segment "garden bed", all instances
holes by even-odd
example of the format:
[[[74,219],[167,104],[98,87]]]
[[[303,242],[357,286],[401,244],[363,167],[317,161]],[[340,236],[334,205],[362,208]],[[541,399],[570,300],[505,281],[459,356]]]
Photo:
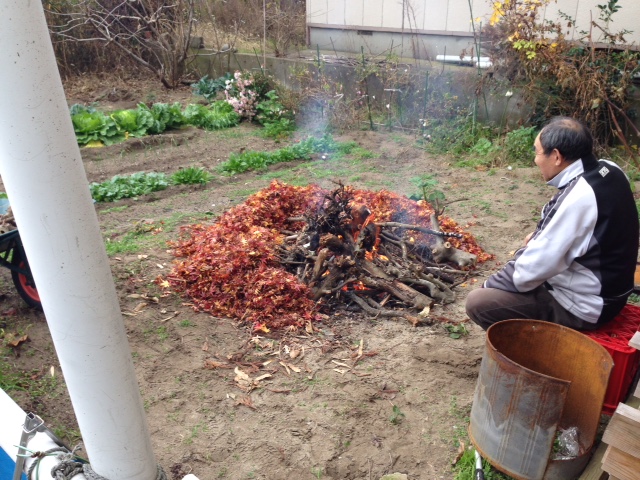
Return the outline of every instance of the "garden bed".
[[[212,172],[213,178],[205,185],[171,186],[155,193],[95,205],[105,239],[157,458],[171,479],[192,472],[201,479],[376,479],[389,472],[405,472],[411,480],[453,479],[451,464],[457,453],[457,440],[465,440],[468,416],[484,344],[484,332],[466,321],[463,298],[516,249],[526,234],[534,228],[539,209],[552,193],[534,168],[501,169],[482,171],[453,168],[445,159],[428,156],[413,137],[385,130],[334,135],[337,141],[356,142],[360,149],[352,154],[284,163],[236,175],[221,174],[216,167],[242,151],[274,151],[287,145],[259,136],[259,128],[241,122],[240,126],[214,132],[192,129],[149,138],[131,139],[113,146],[81,150],[89,182],[103,182],[117,175],[142,171],[172,174],[191,165]],[[316,184],[331,191],[337,179],[362,190],[387,190],[403,196],[421,194],[418,184],[430,179],[445,196],[445,215],[473,234],[482,248],[497,259],[478,265],[479,277],[470,277],[456,287],[455,302],[435,302],[429,314],[439,321],[418,328],[403,320],[371,316],[349,302],[329,313],[320,313],[312,323],[293,330],[255,331],[249,324],[194,311],[193,302],[155,281],[168,276],[175,259],[167,242],[178,240],[181,225],[209,224],[276,179],[292,185]],[[68,443],[75,444],[80,436],[43,315],[23,306],[6,272],[2,272],[0,311],[5,332],[29,337],[16,348],[4,348],[3,374],[19,374],[11,394],[24,410],[36,412]],[[193,101],[188,90],[174,93],[156,92],[159,101]],[[93,101],[91,90],[69,89],[70,103]],[[153,87],[129,84],[130,97],[151,93]],[[124,106],[116,100],[100,107]]]

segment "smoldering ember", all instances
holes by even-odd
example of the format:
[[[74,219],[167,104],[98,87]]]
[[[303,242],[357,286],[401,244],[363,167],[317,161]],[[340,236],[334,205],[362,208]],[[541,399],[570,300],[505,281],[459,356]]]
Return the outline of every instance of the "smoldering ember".
[[[275,181],[269,186],[250,197],[246,202],[226,211],[214,225],[192,225],[183,228],[184,237],[173,245],[175,255],[182,258],[167,278],[158,278],[158,283],[166,288],[172,288],[190,298],[196,310],[209,312],[216,316],[227,316],[252,324],[255,330],[267,331],[283,327],[296,328],[308,325],[321,312],[329,312],[338,304],[352,304],[370,315],[381,317],[401,317],[416,325],[434,322],[429,312],[434,303],[445,304],[456,301],[455,288],[475,274],[477,265],[493,257],[481,249],[471,235],[443,214],[444,209],[423,200],[417,201],[384,190],[376,192],[355,189],[337,182],[335,190],[328,191],[314,185],[299,187]]]

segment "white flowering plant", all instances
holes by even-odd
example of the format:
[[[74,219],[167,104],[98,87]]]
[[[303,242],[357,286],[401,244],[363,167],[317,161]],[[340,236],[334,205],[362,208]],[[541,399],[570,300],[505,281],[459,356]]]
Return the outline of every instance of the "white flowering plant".
[[[253,76],[249,73],[244,73],[236,70],[232,79],[227,79],[224,92],[227,102],[233,107],[235,112],[239,114],[241,118],[245,118],[252,120],[256,113],[256,107],[259,100],[259,95],[255,88],[255,84]]]

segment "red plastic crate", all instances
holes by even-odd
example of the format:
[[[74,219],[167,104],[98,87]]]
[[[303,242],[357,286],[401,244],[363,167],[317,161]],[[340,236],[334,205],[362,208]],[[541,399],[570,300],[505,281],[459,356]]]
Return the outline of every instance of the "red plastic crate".
[[[640,330],[640,306],[626,305],[617,317],[599,329],[592,331],[583,331],[583,333],[597,342],[605,348],[613,358],[614,366],[611,373],[605,397],[602,414],[612,415],[619,403],[625,400],[640,364],[640,351],[627,345],[636,332]]]

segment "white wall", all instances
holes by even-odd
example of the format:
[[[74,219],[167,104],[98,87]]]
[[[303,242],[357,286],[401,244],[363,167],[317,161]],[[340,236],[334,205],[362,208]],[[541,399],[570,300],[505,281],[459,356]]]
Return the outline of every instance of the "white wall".
[[[351,27],[351,29],[370,29],[374,31],[407,31],[451,35],[469,34],[472,30],[469,0],[307,0],[307,22],[311,28]],[[596,5],[605,3],[605,0],[558,0],[550,3],[543,12],[544,17],[551,20],[559,20],[558,11],[562,11],[576,20],[576,26],[567,29],[569,38],[579,39],[581,30],[589,30],[591,18],[597,20],[599,15]],[[629,30],[634,32],[626,37],[628,43],[640,44],[640,0],[620,0],[621,10],[614,15],[610,30],[614,31]],[[487,24],[491,14],[491,0],[471,0],[473,18],[483,17],[483,23]],[[594,28],[594,40],[601,40],[601,34]]]

